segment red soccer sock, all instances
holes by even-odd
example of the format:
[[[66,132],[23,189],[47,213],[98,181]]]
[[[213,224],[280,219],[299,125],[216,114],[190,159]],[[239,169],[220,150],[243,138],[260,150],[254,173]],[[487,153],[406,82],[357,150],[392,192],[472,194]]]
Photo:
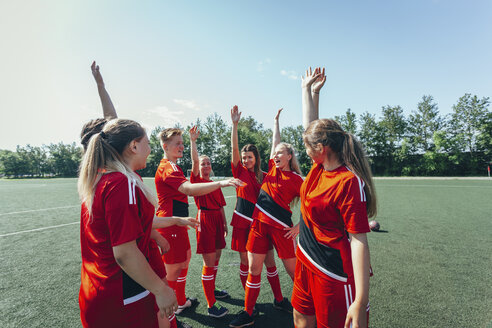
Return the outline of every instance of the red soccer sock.
[[[216,278],[218,269],[219,260],[218,259],[215,261],[214,270],[214,279]]]
[[[177,323],[176,318],[174,312],[172,315],[168,317],[168,319],[170,323],[170,328],[177,328]]]
[[[215,280],[214,276],[215,272],[214,267],[211,267],[203,266],[202,273],[202,284],[205,295],[207,302],[209,308],[213,306],[215,304],[216,300],[214,291],[215,289]]]
[[[246,287],[246,283],[248,276],[248,265],[245,265],[241,263],[240,266],[239,275],[240,273],[240,279],[242,283],[244,290]]]
[[[261,274],[259,275],[253,275],[249,274],[247,278],[247,280],[245,290],[245,311],[251,316],[258,297],[260,291],[261,281]]]
[[[276,301],[279,302],[283,300],[283,296],[280,285],[278,273],[276,266],[272,266],[267,268],[267,277],[273,293]]]
[[[185,289],[186,285],[186,278],[188,270],[188,268],[184,268],[186,269],[182,269],[180,275],[177,279],[176,283],[176,287],[175,292],[179,307],[180,306],[184,305],[186,301]]]

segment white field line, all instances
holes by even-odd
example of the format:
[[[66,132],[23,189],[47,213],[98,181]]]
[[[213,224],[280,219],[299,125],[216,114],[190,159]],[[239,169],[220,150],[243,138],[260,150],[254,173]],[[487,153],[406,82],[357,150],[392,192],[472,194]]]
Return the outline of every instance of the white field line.
[[[56,228],[75,224],[79,224],[81,222],[72,222],[70,223],[62,224],[58,225],[39,228],[9,233],[0,235],[0,237],[4,237],[14,235],[31,232],[39,231]],[[19,213],[34,212],[46,210],[58,209],[67,208],[71,208],[80,206],[81,205],[76,205],[74,206],[67,206],[51,208],[34,210],[23,211],[6,213],[0,214],[0,215],[17,214]],[[235,197],[237,196],[225,196],[225,198],[230,198]]]
[[[81,223],[79,222],[72,222],[70,223],[62,224],[53,226],[45,227],[34,229],[27,230],[9,233],[0,235],[0,237],[4,237],[14,235],[31,232],[41,231],[44,230],[56,228],[70,225],[79,224]]]
[[[29,213],[32,212],[44,211],[57,209],[72,208],[81,206],[79,205],[73,205],[71,206],[65,206],[49,208],[42,209],[38,209],[21,211],[4,213],[0,213],[0,216],[15,214]]]

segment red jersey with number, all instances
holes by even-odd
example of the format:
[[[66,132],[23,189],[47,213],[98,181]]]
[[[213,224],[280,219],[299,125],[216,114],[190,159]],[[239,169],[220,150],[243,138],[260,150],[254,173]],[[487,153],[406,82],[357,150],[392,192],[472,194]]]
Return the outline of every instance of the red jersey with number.
[[[302,178],[297,172],[291,171],[284,171],[276,167],[273,159],[269,159],[269,170],[264,180],[256,203],[256,207],[253,216],[254,219],[258,219],[262,222],[280,229],[293,226],[291,217],[292,213],[289,205],[295,198],[300,196],[300,189],[303,182]]]
[[[303,218],[300,224],[299,242],[296,255],[301,262],[316,273],[338,281],[345,282],[353,279],[353,270],[350,243],[346,232],[353,234],[370,232],[367,215],[366,196],[364,189],[365,182],[343,165],[332,171],[325,171],[322,165],[314,165],[305,180],[301,188],[301,211]]]
[[[144,311],[149,311],[147,307],[151,305],[150,312],[155,316],[153,296],[149,296],[149,292],[127,275],[116,262],[113,252],[113,247],[135,240],[138,248],[148,260],[151,254],[149,249],[150,235],[154,213],[154,207],[136,185],[136,181],[118,172],[113,172],[102,176],[96,187],[92,207],[92,217],[88,212],[86,206],[82,203],[81,216],[80,235],[82,259],[81,284],[79,295],[79,301],[81,312],[81,318],[84,325],[103,326],[121,325],[126,327],[130,325],[125,316],[134,309],[139,308]]]
[[[250,171],[239,162],[236,168],[232,162],[231,165],[233,177],[241,180],[247,184],[236,189],[237,198],[236,205],[231,222],[231,226],[244,229],[249,228],[253,220],[252,218],[258,196],[262,185],[257,181],[255,173]],[[266,174],[263,172],[263,179]]]
[[[195,203],[198,209],[207,210],[218,210],[222,208],[222,207],[226,205],[225,199],[222,192],[220,188],[206,195],[198,196],[194,197]],[[213,181],[207,180],[203,179],[200,175],[196,176],[191,172],[190,183],[208,183]]]
[[[178,191],[178,188],[187,180],[181,168],[177,165],[167,159],[162,159],[157,169],[155,176],[155,182],[159,204],[157,211],[157,216],[166,217],[174,216],[185,217],[189,217],[188,204],[188,196]],[[181,230],[187,231],[186,227],[171,226],[163,229],[158,229],[158,231],[162,233],[166,229],[170,229],[174,231]]]

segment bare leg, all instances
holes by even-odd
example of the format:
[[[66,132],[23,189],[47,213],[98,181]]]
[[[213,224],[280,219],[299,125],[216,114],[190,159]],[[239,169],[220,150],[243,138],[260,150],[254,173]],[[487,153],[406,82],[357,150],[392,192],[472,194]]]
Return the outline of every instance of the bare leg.
[[[313,315],[308,316],[300,313],[294,309],[293,313],[294,319],[294,324],[296,328],[314,328],[316,325],[316,317]]]

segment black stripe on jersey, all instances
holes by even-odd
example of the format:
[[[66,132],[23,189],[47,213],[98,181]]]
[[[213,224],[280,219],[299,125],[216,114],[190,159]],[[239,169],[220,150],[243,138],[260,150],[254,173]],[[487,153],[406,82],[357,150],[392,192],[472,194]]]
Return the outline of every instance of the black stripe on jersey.
[[[188,207],[189,207],[188,203],[181,202],[176,200],[173,200],[173,212],[172,210],[173,216],[186,217],[190,216],[189,215],[189,212]]]
[[[262,189],[261,189],[258,197],[257,204],[271,216],[291,227],[292,225],[292,221],[291,219],[292,213],[276,203],[271,196]]]
[[[253,214],[255,208],[255,204],[248,201],[247,200],[240,197],[237,197],[236,207],[235,210],[241,214],[251,218]]]
[[[123,296],[123,300],[127,300],[140,294],[146,291],[146,289],[137,283],[122,270],[122,280]]]
[[[318,242],[313,233],[306,225],[301,214],[299,234],[299,244],[314,262],[313,264],[322,268],[340,277],[347,278],[348,276],[343,270],[343,264],[340,251]]]

